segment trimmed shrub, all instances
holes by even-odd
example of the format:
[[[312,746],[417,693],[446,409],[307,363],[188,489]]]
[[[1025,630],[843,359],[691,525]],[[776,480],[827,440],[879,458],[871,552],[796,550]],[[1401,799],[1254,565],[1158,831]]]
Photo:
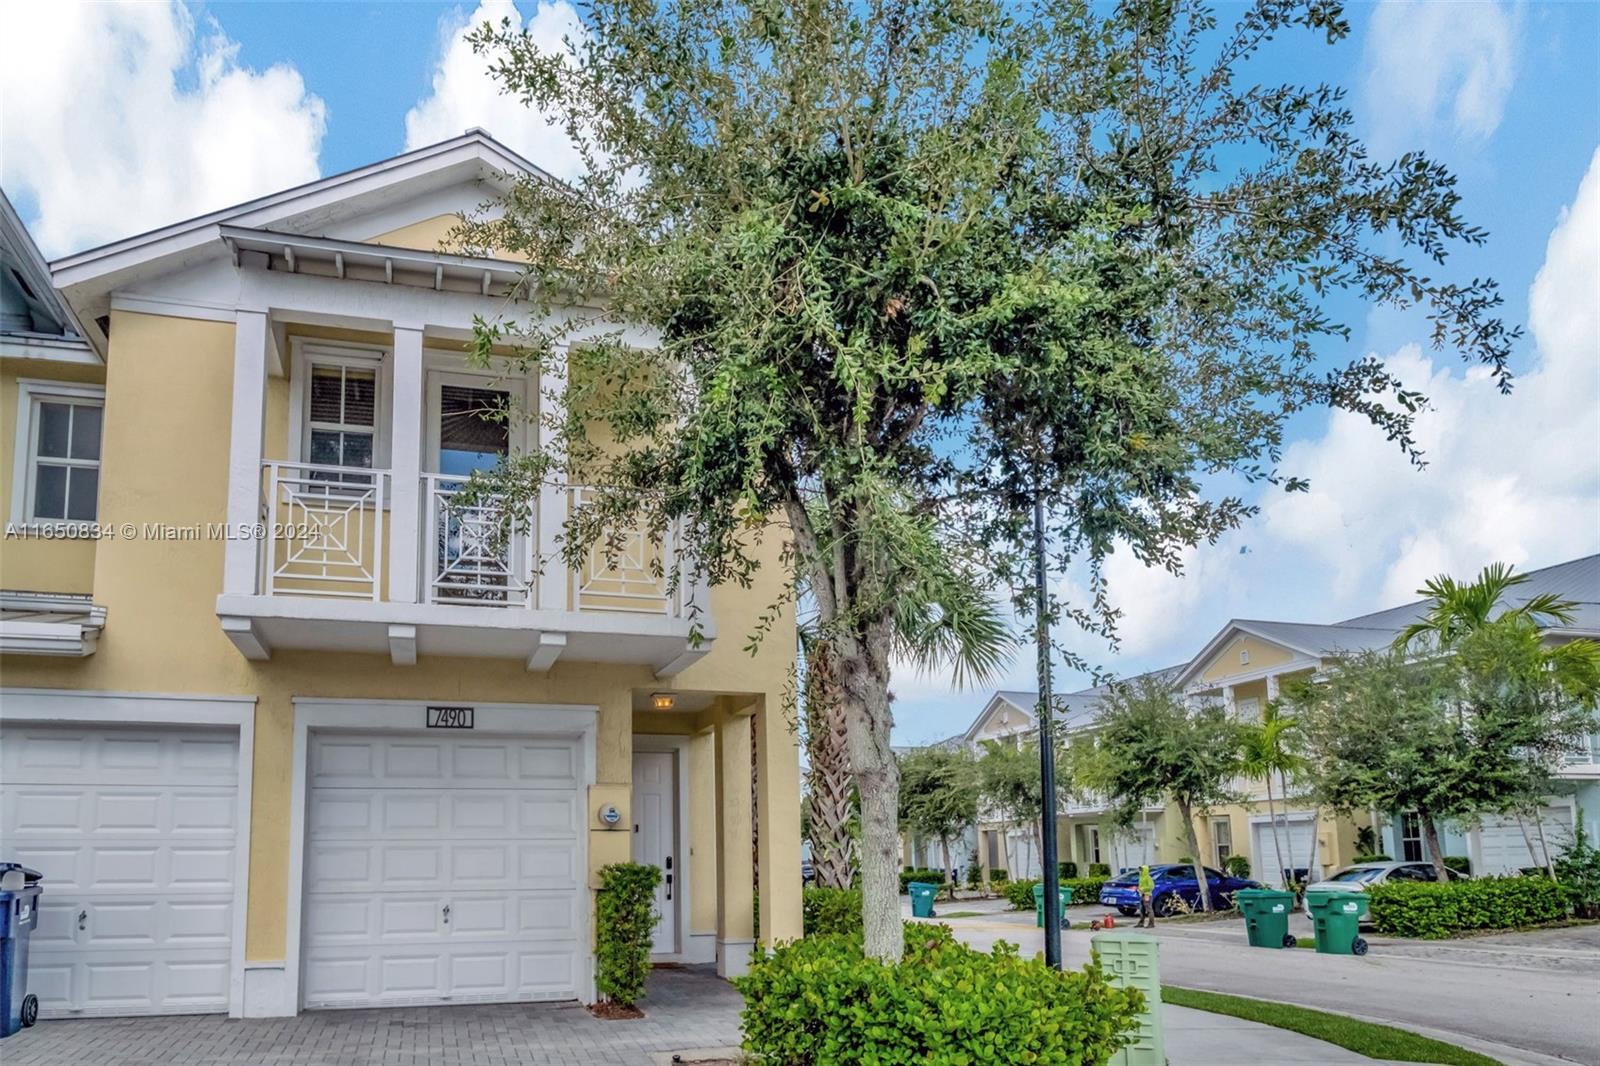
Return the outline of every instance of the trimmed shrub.
[[[1101,863],[1091,863],[1089,866],[1087,876],[1094,877],[1108,878],[1112,876],[1112,872],[1108,864]]]
[[[946,927],[919,925],[908,929],[904,961],[894,966],[864,957],[859,936],[818,936],[787,944],[754,961],[748,975],[733,982],[746,999],[742,1017],[745,1051],[758,1061],[777,1066],[869,1062],[885,1066],[942,1066],[1103,1063],[1131,1039],[1143,998],[1136,990],[1114,988],[1095,965],[1078,972],[1055,972],[1036,959],[1021,959],[1012,945],[1002,942],[988,955],[955,942]]]
[[[946,883],[946,875],[944,871],[932,869],[917,869],[908,867],[902,870],[899,875],[900,883],[900,894],[904,895],[908,893],[908,885],[912,882],[932,883],[942,886]]]
[[[1249,859],[1242,855],[1230,855],[1224,864],[1226,873],[1231,877],[1242,878],[1249,878],[1251,873],[1251,865]]]
[[[990,873],[990,880],[992,885],[1005,884],[1008,880],[1008,870],[1004,868],[991,868]]]
[[[1470,875],[1471,871],[1469,857],[1465,856],[1445,856],[1442,861],[1446,867],[1461,874]]]
[[[650,969],[650,955],[657,914],[654,908],[654,893],[663,873],[655,866],[629,863],[606,865],[600,872],[600,885],[596,905],[596,989],[604,1000],[625,1006],[633,1006],[642,995]]]
[[[1013,910],[1032,910],[1034,906],[1032,890],[1040,882],[1036,879],[1025,879],[1006,883],[1002,892]]]
[[[1076,879],[1078,876],[1078,867],[1076,863],[1072,861],[1065,861],[1058,864],[1058,875],[1060,879],[1065,880]]]
[[[1389,855],[1381,853],[1356,854],[1352,861],[1356,864],[1393,861]]]
[[[863,928],[862,907],[862,892],[858,889],[839,889],[823,887],[810,887],[803,890],[803,931],[806,936],[834,934],[860,934]]]
[[[1100,891],[1105,883],[1105,878],[1093,877],[1065,879],[1061,882],[1062,886],[1072,889],[1072,894],[1071,898],[1074,905],[1081,904],[1098,904]]]
[[[1371,919],[1377,932],[1387,935],[1421,938],[1443,938],[1465,931],[1509,929],[1552,922],[1566,917],[1566,896],[1563,886],[1546,878],[1534,877],[1485,878],[1447,883],[1402,882],[1373,885],[1369,890]]]

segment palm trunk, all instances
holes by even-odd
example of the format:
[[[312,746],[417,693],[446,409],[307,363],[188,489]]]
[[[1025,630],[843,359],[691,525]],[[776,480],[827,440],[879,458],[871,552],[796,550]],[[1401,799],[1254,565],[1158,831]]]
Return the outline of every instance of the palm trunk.
[[[1312,821],[1313,830],[1307,865],[1307,884],[1312,883],[1318,879],[1317,869],[1320,843],[1320,806],[1314,805]]]
[[[1427,849],[1434,869],[1436,881],[1440,883],[1448,883],[1448,872],[1443,860],[1442,847],[1435,822],[1431,814],[1419,812],[1419,818]]]
[[[1280,786],[1284,807],[1284,825],[1285,849],[1287,857],[1287,878],[1290,883],[1297,883],[1295,879],[1297,869],[1294,859],[1292,840],[1292,832],[1288,825],[1287,818],[1289,802],[1287,779],[1280,775]]]
[[[1210,912],[1212,908],[1209,887],[1199,853],[1198,838],[1193,818],[1193,812],[1189,803],[1180,799],[1178,803],[1180,814],[1183,819],[1190,853],[1194,860],[1194,872],[1197,880],[1202,912]]]
[[[806,641],[807,674],[805,688],[806,747],[808,768],[807,781],[810,799],[814,876],[819,887],[850,888],[854,858],[854,840],[850,827],[852,796],[846,720],[841,711],[831,649],[827,640],[819,637]]]
[[[1284,873],[1284,859],[1277,810],[1273,792],[1270,772],[1266,777],[1270,824],[1272,831],[1272,838],[1277,860],[1277,870],[1279,875],[1280,885],[1286,885],[1286,879]]]

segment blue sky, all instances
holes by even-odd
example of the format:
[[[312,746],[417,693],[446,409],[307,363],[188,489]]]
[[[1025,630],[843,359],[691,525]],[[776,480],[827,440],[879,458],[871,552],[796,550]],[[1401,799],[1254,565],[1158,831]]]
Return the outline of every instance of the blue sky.
[[[1216,546],[1191,553],[1184,578],[1149,572],[1123,556],[1111,559],[1112,598],[1124,611],[1120,653],[1088,639],[1065,638],[1098,665],[1125,674],[1188,659],[1230,616],[1329,621],[1403,601],[1422,579],[1441,570],[1464,574],[1498,558],[1529,568],[1600,550],[1600,73],[1600,3],[1385,2],[1351,5],[1352,36],[1332,49],[1302,33],[1264,54],[1254,80],[1327,81],[1346,86],[1359,129],[1380,157],[1420,147],[1455,169],[1468,218],[1492,231],[1487,247],[1460,251],[1442,276],[1494,275],[1504,286],[1507,316],[1529,328],[1516,356],[1518,391],[1505,400],[1449,351],[1433,352],[1417,317],[1338,305],[1355,330],[1349,344],[1328,348],[1330,363],[1374,352],[1434,400],[1419,429],[1431,463],[1419,474],[1364,425],[1316,411],[1295,420],[1285,468],[1313,479],[1307,496],[1262,495],[1263,515]],[[480,125],[556,174],[576,165],[559,136],[497,92],[459,36],[469,22],[512,15],[549,43],[577,25],[570,7],[492,0],[477,6],[422,3],[153,3],[30,2],[7,7],[8,38],[29,43],[0,66],[0,179],[48,255],[55,256],[378,159]],[[986,694],[951,692],[944,678],[901,674],[895,676],[897,740],[923,741],[964,729]],[[1022,653],[1002,685],[1032,688],[1032,655]],[[1068,594],[1082,585],[1081,573],[1057,578]]]

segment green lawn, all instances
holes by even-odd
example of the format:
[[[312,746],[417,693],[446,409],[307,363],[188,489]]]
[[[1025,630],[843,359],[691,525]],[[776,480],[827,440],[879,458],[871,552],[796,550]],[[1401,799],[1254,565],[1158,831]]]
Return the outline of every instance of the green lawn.
[[[935,917],[942,919],[949,918],[947,919],[978,917],[984,916],[984,912],[972,911],[962,911],[940,912]]]
[[[1227,1015],[1286,1029],[1337,1045],[1374,1059],[1439,1064],[1446,1066],[1501,1066],[1497,1060],[1466,1049],[1396,1028],[1302,1007],[1251,998],[1162,985],[1162,998],[1165,1003]]]

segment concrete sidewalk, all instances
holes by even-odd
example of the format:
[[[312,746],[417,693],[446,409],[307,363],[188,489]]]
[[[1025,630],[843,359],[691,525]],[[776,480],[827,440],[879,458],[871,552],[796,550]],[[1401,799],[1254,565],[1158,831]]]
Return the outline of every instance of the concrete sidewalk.
[[[1371,1064],[1377,1061],[1332,1044],[1293,1032],[1220,1014],[1164,1004],[1162,1008],[1168,1066],[1234,1066],[1241,1063],[1282,1065],[1312,1063],[1339,1066],[1343,1064]]]

